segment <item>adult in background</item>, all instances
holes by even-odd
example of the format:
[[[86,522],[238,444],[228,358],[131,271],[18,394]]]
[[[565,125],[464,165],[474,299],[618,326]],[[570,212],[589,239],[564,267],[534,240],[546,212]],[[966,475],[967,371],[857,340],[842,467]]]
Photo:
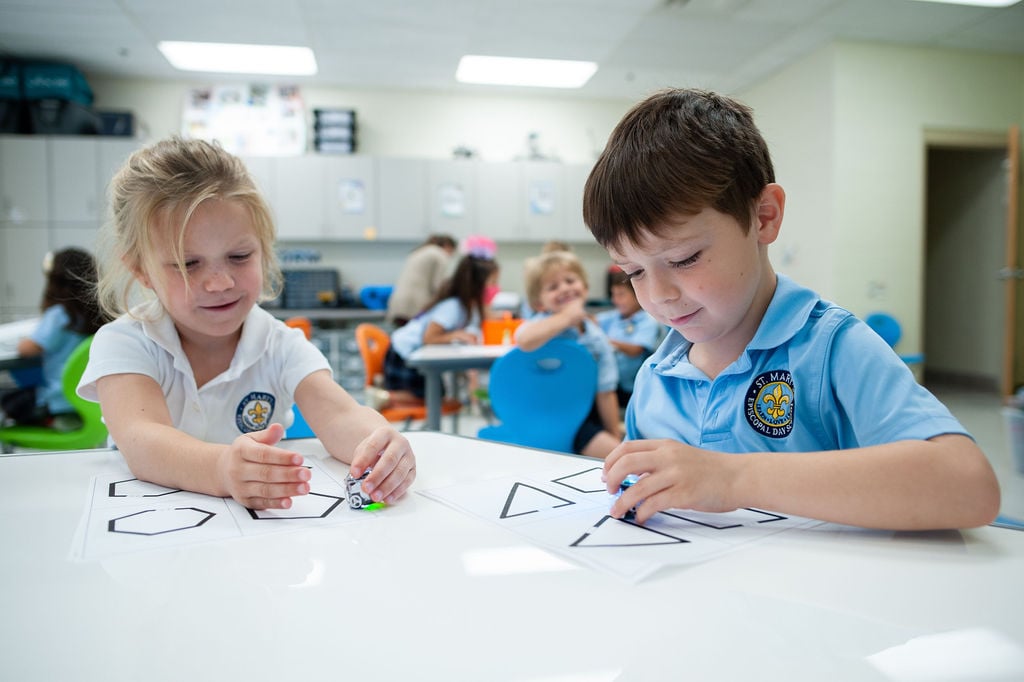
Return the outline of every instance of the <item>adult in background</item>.
[[[452,236],[444,234],[433,234],[412,252],[405,262],[389,299],[385,319],[399,328],[426,308],[434,299],[448,275],[452,256],[458,245]]]

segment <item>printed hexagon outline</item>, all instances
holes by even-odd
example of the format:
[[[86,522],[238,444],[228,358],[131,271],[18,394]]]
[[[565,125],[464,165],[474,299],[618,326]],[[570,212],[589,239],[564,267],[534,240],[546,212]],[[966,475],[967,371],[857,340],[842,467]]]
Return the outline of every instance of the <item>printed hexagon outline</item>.
[[[122,498],[128,497],[149,498],[159,497],[183,492],[179,489],[167,489],[163,492],[142,494],[143,495],[130,495],[117,492],[118,485],[136,482],[151,486],[162,487],[135,478],[111,482],[108,487],[108,497],[115,498],[119,497]]]
[[[193,507],[183,507],[168,509],[148,509],[108,520],[108,532],[117,533],[152,536],[200,527],[216,515],[217,513]],[[166,520],[172,518],[168,512],[184,512],[184,514],[176,514],[175,519],[182,516],[183,520],[174,525],[151,531],[131,530],[125,528],[128,518],[138,521],[148,514],[160,514],[160,520]],[[194,519],[193,523],[188,523],[186,518],[192,514]],[[150,520],[158,517],[150,517],[145,520]]]
[[[299,514],[290,516],[286,515],[292,510],[284,510],[280,509],[272,510],[256,510],[249,508],[246,509],[252,519],[256,521],[327,518],[341,502],[346,500],[346,498],[321,493],[311,492],[307,494],[307,499],[315,497],[324,498],[323,502],[327,505],[319,514]]]

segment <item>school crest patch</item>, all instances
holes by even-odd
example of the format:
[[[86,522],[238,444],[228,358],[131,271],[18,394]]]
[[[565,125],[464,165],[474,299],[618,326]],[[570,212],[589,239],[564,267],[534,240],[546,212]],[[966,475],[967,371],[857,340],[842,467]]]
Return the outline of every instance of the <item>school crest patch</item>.
[[[773,438],[783,438],[789,435],[793,428],[795,404],[795,391],[791,373],[786,370],[773,370],[762,374],[755,378],[748,389],[745,402],[744,413],[748,425],[761,435]]]
[[[266,429],[273,415],[276,400],[273,395],[261,392],[251,392],[241,400],[236,410],[236,425],[240,432],[245,433]]]

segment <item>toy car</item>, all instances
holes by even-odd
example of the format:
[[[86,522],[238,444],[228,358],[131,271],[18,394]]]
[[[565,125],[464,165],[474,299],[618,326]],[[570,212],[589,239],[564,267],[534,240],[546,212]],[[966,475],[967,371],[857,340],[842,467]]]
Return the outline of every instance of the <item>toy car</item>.
[[[346,486],[348,503],[351,509],[358,510],[363,508],[373,503],[372,498],[363,491],[362,486],[363,482],[370,473],[372,469],[367,469],[361,477],[355,479],[350,473],[346,477]]]
[[[639,476],[630,473],[621,483],[617,496],[619,496],[635,483],[639,480]],[[624,514],[623,519],[626,520],[634,520],[638,505],[634,505]]]

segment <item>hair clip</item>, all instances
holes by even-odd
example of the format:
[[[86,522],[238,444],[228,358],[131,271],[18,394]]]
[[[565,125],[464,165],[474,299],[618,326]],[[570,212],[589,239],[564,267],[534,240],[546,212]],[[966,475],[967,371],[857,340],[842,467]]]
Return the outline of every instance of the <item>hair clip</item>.
[[[486,260],[494,260],[496,255],[497,247],[493,239],[480,235],[472,235],[465,238],[462,243],[460,249],[463,254]]]

